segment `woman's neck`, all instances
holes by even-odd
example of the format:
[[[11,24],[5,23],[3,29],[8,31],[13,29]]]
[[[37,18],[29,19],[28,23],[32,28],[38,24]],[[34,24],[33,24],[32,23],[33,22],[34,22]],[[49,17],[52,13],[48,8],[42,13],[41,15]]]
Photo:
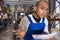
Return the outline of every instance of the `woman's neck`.
[[[39,18],[35,15],[37,14],[34,14],[32,15],[34,19],[37,23],[40,22],[41,18]]]
[[[33,15],[36,19],[39,19],[36,14],[35,12]]]

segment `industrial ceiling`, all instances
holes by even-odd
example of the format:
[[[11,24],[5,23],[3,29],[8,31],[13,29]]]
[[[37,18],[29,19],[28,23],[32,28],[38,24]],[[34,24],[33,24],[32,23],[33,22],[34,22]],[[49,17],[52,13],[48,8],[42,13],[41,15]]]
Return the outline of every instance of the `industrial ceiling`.
[[[31,5],[37,3],[35,2],[39,0],[3,0],[6,4],[15,5]]]

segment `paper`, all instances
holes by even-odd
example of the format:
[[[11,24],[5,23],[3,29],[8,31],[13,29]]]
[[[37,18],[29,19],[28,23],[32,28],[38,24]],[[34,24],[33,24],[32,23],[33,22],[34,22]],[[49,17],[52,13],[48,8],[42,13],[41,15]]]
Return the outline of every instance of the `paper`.
[[[57,32],[56,32],[54,33],[53,33],[45,35],[46,34],[40,35],[32,35],[34,39],[46,39],[51,38],[57,34]]]

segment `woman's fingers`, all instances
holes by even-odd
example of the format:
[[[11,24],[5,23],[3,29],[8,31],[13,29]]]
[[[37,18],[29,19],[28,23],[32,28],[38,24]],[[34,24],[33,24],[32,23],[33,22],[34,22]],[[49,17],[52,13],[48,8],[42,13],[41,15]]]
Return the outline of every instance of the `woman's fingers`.
[[[46,40],[53,40],[53,38],[49,38]]]
[[[20,27],[18,31],[18,34],[19,38],[23,38],[25,36],[25,32],[24,27]]]

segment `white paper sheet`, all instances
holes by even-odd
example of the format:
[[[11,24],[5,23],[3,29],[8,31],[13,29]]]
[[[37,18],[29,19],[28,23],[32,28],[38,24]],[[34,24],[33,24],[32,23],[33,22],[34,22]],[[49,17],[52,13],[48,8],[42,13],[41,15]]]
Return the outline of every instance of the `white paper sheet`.
[[[46,34],[42,35],[32,35],[34,39],[46,39],[51,38],[57,34],[57,32],[55,32],[50,34],[44,35]]]

